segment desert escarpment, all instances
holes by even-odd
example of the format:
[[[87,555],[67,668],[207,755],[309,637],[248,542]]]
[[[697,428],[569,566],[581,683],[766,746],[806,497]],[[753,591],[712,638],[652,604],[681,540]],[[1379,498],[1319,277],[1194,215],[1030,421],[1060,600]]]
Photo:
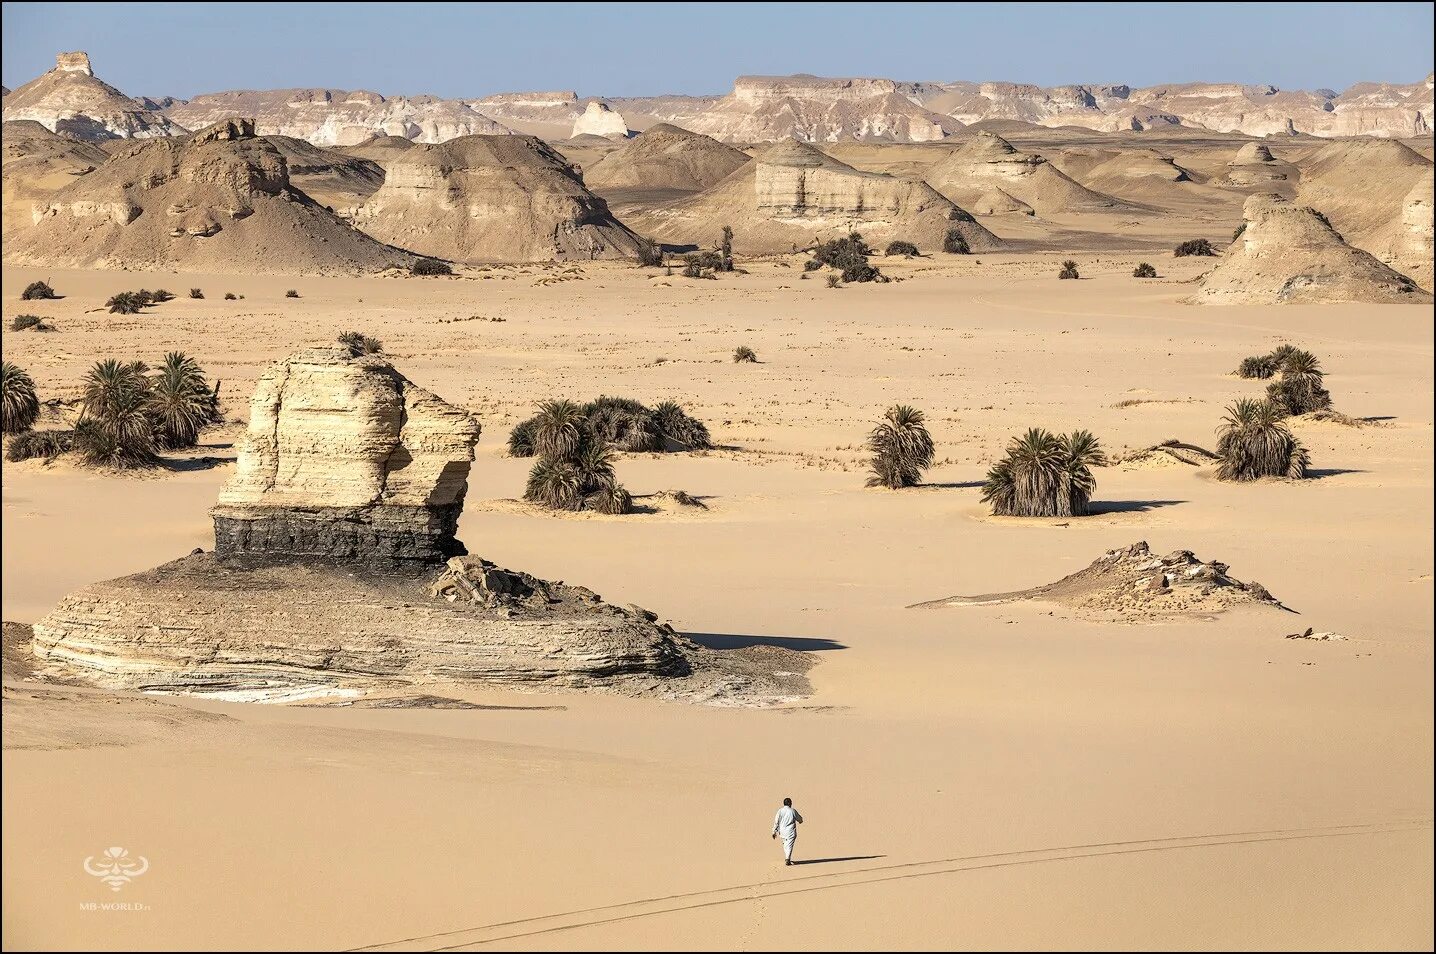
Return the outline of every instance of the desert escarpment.
[[[213,514],[217,555],[221,560],[238,559],[328,561],[386,566],[410,562],[434,564],[463,551],[454,539],[480,426],[469,414],[411,383],[385,360],[372,356],[356,357],[343,347],[303,350],[271,366],[260,378],[252,400],[249,425],[235,473],[222,490]]]
[[[436,143],[467,135],[507,133],[508,128],[461,102],[429,96],[389,97],[365,90],[289,89],[260,91],[244,90],[200,95],[167,108],[166,115],[188,128],[200,128],[236,114],[255,118],[257,134],[287,136],[324,146],[356,145],[376,135],[397,136],[423,143]]]
[[[938,140],[961,127],[959,123],[921,107],[901,92],[899,84],[887,79],[835,79],[802,75],[785,77],[740,76],[732,92],[686,121],[686,127],[724,142],[767,142],[791,138],[809,142],[835,142],[845,140],[886,140],[902,142],[924,142]]]
[[[735,247],[747,252],[782,252],[857,231],[875,245],[898,239],[914,242],[922,249],[940,249],[948,230],[957,230],[973,252],[999,249],[1003,243],[967,213],[920,180],[861,171],[829,156],[814,146],[791,139],[765,148],[756,158],[707,191],[659,207],[635,220],[647,233],[671,242],[711,243],[724,224],[735,229]]]
[[[236,119],[217,124],[192,136],[150,139],[131,145],[88,174],[31,205],[29,225],[12,233],[4,248],[7,262],[97,268],[171,268],[214,272],[327,273],[371,271],[408,263],[413,256],[386,246],[351,227],[291,183],[284,154],[271,143],[255,136],[252,121]]]
[[[518,136],[471,136],[438,145],[418,145],[389,159],[384,184],[357,210],[355,220],[365,231],[383,241],[422,254],[455,261],[531,261],[628,257],[636,253],[637,236],[613,217],[604,201],[587,190],[578,172],[546,144],[534,137]]]
[[[1416,304],[1431,301],[1410,278],[1393,270],[1366,251],[1349,245],[1319,212],[1276,195],[1260,194],[1249,197],[1244,208],[1245,224],[1235,241],[1212,270],[1202,277],[1194,301],[1211,304],[1258,304],[1364,302],[1397,302]]]
[[[3,118],[5,122],[31,120],[38,122],[51,131],[82,140],[99,141],[111,139],[160,137],[185,134],[186,130],[180,123],[146,107],[94,76],[88,56],[82,52],[58,54],[57,67],[4,95]]]

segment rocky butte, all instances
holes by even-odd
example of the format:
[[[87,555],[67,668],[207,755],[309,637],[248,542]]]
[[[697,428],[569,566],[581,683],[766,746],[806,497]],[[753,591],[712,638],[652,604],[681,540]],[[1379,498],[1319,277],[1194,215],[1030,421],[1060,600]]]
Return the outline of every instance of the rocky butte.
[[[587,689],[724,704],[770,704],[806,694],[804,654],[771,646],[719,652],[691,642],[642,607],[612,605],[583,587],[547,581],[470,556],[455,536],[480,425],[470,414],[412,383],[381,357],[329,346],[301,351],[269,367],[258,384],[236,471],[213,510],[216,547],[125,578],[94,584],[67,596],[31,632],[40,678],[122,689],[194,693],[241,701],[290,701],[328,697],[387,696],[403,704],[434,704],[436,686],[461,694],[465,685],[516,685]]]
[[[3,121],[35,120],[53,132],[88,141],[184,135],[187,129],[158,112],[152,111],[96,77],[86,52],[58,53],[56,67],[4,96]]]

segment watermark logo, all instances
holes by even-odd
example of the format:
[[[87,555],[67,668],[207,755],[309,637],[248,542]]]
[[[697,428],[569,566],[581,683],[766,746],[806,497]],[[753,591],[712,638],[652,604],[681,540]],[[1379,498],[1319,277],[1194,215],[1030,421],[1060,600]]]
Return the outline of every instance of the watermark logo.
[[[82,862],[85,872],[99,879],[116,892],[147,871],[150,864],[145,856],[131,856],[126,848],[120,847],[108,847],[100,856],[89,856]]]

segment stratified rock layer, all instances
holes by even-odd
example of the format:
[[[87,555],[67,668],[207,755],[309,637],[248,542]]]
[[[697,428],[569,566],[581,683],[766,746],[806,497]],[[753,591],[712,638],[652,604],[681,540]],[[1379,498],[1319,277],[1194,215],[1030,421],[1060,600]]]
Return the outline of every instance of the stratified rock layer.
[[[250,422],[233,476],[223,489],[213,513],[217,553],[221,560],[323,561],[384,567],[404,563],[437,563],[463,550],[454,537],[480,427],[471,415],[411,383],[379,356],[356,357],[343,347],[301,351],[269,367],[259,380],[251,404]]]
[[[385,183],[356,211],[355,223],[376,238],[418,253],[454,261],[535,261],[632,257],[637,251],[637,236],[613,217],[604,201],[585,189],[581,176],[548,145],[533,137],[515,136],[470,136],[438,145],[420,145],[396,154],[387,162]]]
[[[149,138],[185,134],[185,128],[162,114],[151,110],[95,77],[86,53],[59,53],[55,68],[4,96],[3,121],[33,120],[62,135],[89,141],[130,138]]]
[[[929,111],[907,97],[896,82],[886,79],[834,79],[800,75],[787,77],[743,76],[736,79],[734,91],[686,121],[686,127],[725,142],[764,142],[793,138],[809,142],[834,142],[853,139],[922,142],[938,140],[959,128],[961,124]]]
[[[657,124],[585,170],[584,181],[593,189],[624,189],[698,191],[714,185],[751,161],[749,156],[739,150],[708,137],[666,124]]]
[[[1367,252],[1349,245],[1319,212],[1275,195],[1254,195],[1245,202],[1245,227],[1217,265],[1203,277],[1194,300],[1204,304],[1259,304],[1363,302],[1420,304],[1431,300],[1412,279],[1393,270]]]
[[[983,131],[932,166],[925,175],[926,181],[940,193],[962,207],[976,206],[983,209],[995,207],[988,197],[997,189],[1042,216],[1089,212],[1131,211],[1134,207],[1109,196],[1089,189],[1064,174],[1041,156],[1020,152],[999,136]]]

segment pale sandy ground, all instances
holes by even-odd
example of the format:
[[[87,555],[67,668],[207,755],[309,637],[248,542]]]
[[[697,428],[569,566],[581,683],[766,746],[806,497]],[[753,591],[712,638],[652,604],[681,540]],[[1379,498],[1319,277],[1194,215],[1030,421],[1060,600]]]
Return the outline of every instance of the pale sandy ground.
[[[769,263],[719,283],[645,277],[625,266],[579,266],[582,279],[542,285],[564,268],[509,268],[486,280],[284,279],[50,271],[65,300],[32,307],[16,295],[38,270],[4,269],[3,310],[53,316],[57,333],[4,332],[5,355],[30,370],[45,396],[71,396],[90,361],[187,349],[223,382],[228,412],[239,417],[263,363],[351,326],[377,336],[411,379],[477,411],[486,424],[460,534],[475,554],[653,608],[686,632],[787,640],[816,654],[813,697],[788,711],[719,709],[581,695],[463,692],[467,698],[522,710],[392,711],[244,706],[9,687],[5,703],[3,940],[6,948],[510,948],[1430,948],[1432,944],[1432,315],[1430,307],[1214,308],[1179,305],[1204,262],[1148,255],[1165,278],[1144,284],[1128,277],[1137,256],[1079,255],[1084,281],[1056,282],[1056,255],[881,265],[904,283],[833,290]],[[1176,437],[1209,447],[1224,403],[1261,387],[1226,375],[1241,357],[1289,339],[1321,355],[1339,409],[1385,426],[1297,425],[1319,475],[1308,483],[1229,486],[1188,468],[1100,470],[1097,517],[1017,524],[985,518],[975,483],[1011,433],[1032,424],[1091,427],[1114,451]],[[70,589],[211,545],[206,510],[228,472],[234,427],[183,469],[140,478],[97,475],[67,465],[4,464],[3,617],[30,622]],[[527,464],[502,456],[507,429],[539,399],[604,393],[683,401],[729,448],[706,456],[626,457],[619,474],[635,495],[676,487],[709,499],[709,512],[558,518],[515,505]],[[904,611],[911,602],[1044,583],[1137,539],[1229,562],[1236,577],[1259,580],[1301,615],[1262,610],[1154,626],[1094,624],[1038,604]],[[927,410],[941,460],[923,490],[865,491],[857,445],[886,406],[900,400]],[[116,895],[82,871],[81,860],[113,844],[149,858],[151,870]],[[125,287],[205,288],[133,318],[85,313]],[[783,794],[807,816],[797,854],[814,864],[785,869],[767,830]],[[1351,637],[1330,644],[1283,640],[1306,625]],[[731,349],[746,342],[764,363],[732,365]],[[142,910],[86,910],[109,900],[144,905]]]

